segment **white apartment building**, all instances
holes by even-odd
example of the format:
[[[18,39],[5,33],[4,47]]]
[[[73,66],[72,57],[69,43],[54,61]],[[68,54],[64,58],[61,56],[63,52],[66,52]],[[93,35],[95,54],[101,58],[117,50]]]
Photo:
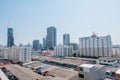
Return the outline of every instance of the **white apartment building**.
[[[79,43],[80,51],[81,55],[86,56],[93,56],[98,57],[111,56],[112,54],[112,45],[111,36],[109,35],[105,36],[101,36],[99,37],[95,35],[97,34],[93,34],[93,35],[89,37],[85,37],[79,38]]]
[[[9,59],[8,58],[9,48],[1,48],[0,54],[1,58]]]
[[[21,47],[13,46],[9,48],[5,48],[1,49],[1,57],[3,58],[10,59],[14,61],[28,62],[32,61],[31,60],[31,56],[32,48],[30,47]]]
[[[31,56],[32,48],[30,47],[19,47],[19,61],[24,62],[30,62],[31,60]]]
[[[113,45],[112,48],[113,55],[116,55],[118,58],[120,55],[120,45]]]
[[[59,46],[55,46],[54,49],[54,56],[59,57],[67,57],[72,55],[73,53],[73,47],[72,46],[64,45],[57,45]]]
[[[19,61],[19,47],[13,46],[9,48],[8,57],[8,59],[10,59],[14,61]]]

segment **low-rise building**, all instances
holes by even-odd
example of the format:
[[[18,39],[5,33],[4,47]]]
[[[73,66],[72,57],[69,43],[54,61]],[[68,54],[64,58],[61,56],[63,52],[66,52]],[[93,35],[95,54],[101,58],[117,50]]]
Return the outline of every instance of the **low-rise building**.
[[[106,70],[105,66],[101,65],[97,65],[87,64],[83,64],[79,66],[79,74],[78,72],[79,76],[79,80],[104,80],[106,77]]]
[[[64,45],[57,45],[59,46],[55,46],[54,49],[54,56],[57,57],[67,57],[72,55],[73,53],[73,47],[72,46]]]
[[[117,58],[109,57],[101,57],[103,58],[99,58],[99,64],[100,64],[113,67],[117,67],[118,65],[118,59]]]
[[[54,56],[54,51],[52,50],[43,50],[42,52],[42,56]]]
[[[32,50],[31,52],[32,48],[30,47],[21,47],[13,46],[9,48],[5,48],[1,49],[1,53],[0,51],[1,55],[1,57],[7,59],[9,59],[15,61],[26,62],[30,62],[31,60],[31,54]]]
[[[114,80],[120,80],[120,70],[119,68],[116,72],[116,78],[115,76],[116,79]]]
[[[2,48],[1,51],[1,58],[9,59],[8,58],[9,48]]]

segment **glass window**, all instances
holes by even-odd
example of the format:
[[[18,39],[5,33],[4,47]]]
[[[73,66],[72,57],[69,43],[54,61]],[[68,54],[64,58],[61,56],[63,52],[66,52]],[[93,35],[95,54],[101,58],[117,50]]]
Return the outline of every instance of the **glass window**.
[[[84,75],[83,74],[79,74],[80,79],[81,78],[84,78]]]
[[[83,67],[80,67],[80,71],[83,71]]]

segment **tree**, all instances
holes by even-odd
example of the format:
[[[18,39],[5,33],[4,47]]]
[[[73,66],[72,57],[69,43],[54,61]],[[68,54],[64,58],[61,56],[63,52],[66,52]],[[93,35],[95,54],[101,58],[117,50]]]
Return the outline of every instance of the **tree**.
[[[73,57],[76,57],[78,55],[75,53],[74,52]]]

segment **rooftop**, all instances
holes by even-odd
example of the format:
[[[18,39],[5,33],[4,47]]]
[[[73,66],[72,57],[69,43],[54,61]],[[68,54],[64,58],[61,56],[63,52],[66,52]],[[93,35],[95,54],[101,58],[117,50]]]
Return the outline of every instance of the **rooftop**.
[[[95,66],[96,65],[88,64],[83,64],[81,65],[80,66],[80,67],[91,68]]]
[[[120,74],[120,70],[119,68],[116,72],[116,74]]]
[[[54,62],[63,63],[76,65],[80,65],[89,61],[94,61],[92,60],[96,61],[98,59],[94,59],[84,58],[60,58],[50,57],[46,57],[48,58],[44,58],[46,60]],[[43,58],[39,58],[42,60],[44,59]]]
[[[56,68],[56,69],[49,71],[48,74],[49,75],[56,77],[58,77],[62,78],[66,80],[77,80],[78,78],[78,72],[70,69]],[[68,74],[69,74],[69,75],[68,76]]]
[[[18,78],[20,79],[18,80],[37,80],[35,79],[44,80],[77,80],[78,78],[77,74],[78,75],[77,71],[72,70],[70,69],[56,68],[52,70],[51,69],[48,73],[48,76],[43,76],[33,71],[29,68],[25,68],[21,66],[17,65],[10,64],[12,65],[5,66],[6,68]]]
[[[119,57],[103,57],[99,58],[99,60],[111,60],[120,59]]]

